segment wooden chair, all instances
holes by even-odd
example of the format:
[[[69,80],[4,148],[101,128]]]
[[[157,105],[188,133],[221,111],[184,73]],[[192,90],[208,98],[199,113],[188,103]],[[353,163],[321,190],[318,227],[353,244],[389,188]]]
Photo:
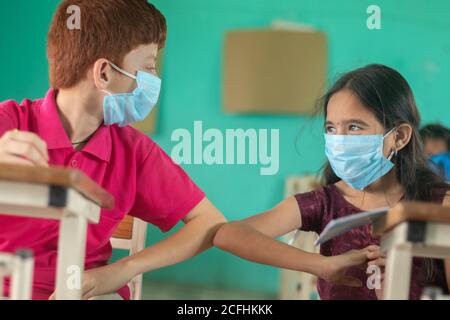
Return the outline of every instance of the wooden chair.
[[[280,300],[307,300],[316,299],[318,295],[316,288],[316,284],[317,278],[311,274],[283,269],[281,272],[281,280],[279,296]],[[285,186],[285,197],[292,196],[299,193],[305,193],[320,188],[321,185],[315,176],[291,176],[286,179]],[[314,246],[314,243],[317,238],[317,234],[313,232],[306,232],[298,230],[299,231],[294,231],[284,236],[283,240],[287,243],[305,251],[317,253],[319,252],[319,247]]]
[[[147,228],[147,223],[137,218],[130,216],[126,216],[122,222],[121,222],[111,238],[111,243],[113,248],[116,249],[128,250],[130,256],[144,249],[145,247]],[[143,278],[142,274],[134,278],[128,285],[130,287],[132,300],[142,300],[142,286]]]

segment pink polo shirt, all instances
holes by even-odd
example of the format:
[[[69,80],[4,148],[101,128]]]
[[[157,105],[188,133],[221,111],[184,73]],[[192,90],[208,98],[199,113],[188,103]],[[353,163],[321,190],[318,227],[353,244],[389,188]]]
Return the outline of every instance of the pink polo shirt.
[[[0,102],[0,137],[7,131],[14,129],[33,132],[47,142],[50,164],[79,169],[89,176],[115,197],[115,208],[111,210],[102,210],[100,224],[88,226],[85,268],[89,269],[105,265],[110,258],[112,252],[110,237],[126,214],[130,214],[156,226],[166,233],[173,227],[206,196],[179,166],[153,141],[149,137],[129,126],[121,128],[116,125],[101,127],[81,151],[74,150],[59,118],[56,102],[56,91],[52,89],[47,94],[45,98],[33,101],[25,100],[19,105],[14,101]],[[0,215],[0,252],[13,252],[19,248],[31,248],[35,256],[35,267],[33,299],[47,299],[54,290],[59,221],[15,217]],[[129,298],[129,288],[125,287],[118,291],[125,299]],[[8,295],[8,281],[5,282],[5,291]]]

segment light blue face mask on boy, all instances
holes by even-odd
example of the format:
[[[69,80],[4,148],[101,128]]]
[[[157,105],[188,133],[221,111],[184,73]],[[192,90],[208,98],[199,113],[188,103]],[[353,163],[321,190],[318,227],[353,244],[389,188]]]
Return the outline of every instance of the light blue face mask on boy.
[[[390,161],[397,151],[392,151],[387,160],[384,156],[383,149],[384,138],[395,130],[395,127],[385,135],[335,135],[325,134],[325,140],[326,142],[325,151],[331,166],[335,174],[354,189],[362,190],[369,185],[388,173],[395,165]]]
[[[161,86],[161,79],[147,72],[138,71],[136,76],[133,75],[123,70],[114,64],[110,62],[110,65],[119,72],[137,81],[137,87],[132,93],[114,94],[105,90],[103,91],[110,95],[105,96],[103,104],[104,114],[104,121],[105,125],[117,124],[121,127],[144,120],[150,113],[157,103],[159,97]]]

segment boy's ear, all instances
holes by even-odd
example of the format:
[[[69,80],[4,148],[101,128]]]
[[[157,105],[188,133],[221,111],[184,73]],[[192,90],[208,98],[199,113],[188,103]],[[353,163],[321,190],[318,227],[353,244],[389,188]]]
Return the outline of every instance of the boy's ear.
[[[113,75],[112,76],[113,71],[107,59],[99,59],[94,63],[93,70],[93,77],[94,83],[97,88],[101,90],[105,90],[110,86]]]
[[[394,133],[395,135],[395,148],[398,152],[399,151],[405,147],[410,141],[412,136],[413,130],[413,128],[408,124],[405,123],[398,126]]]

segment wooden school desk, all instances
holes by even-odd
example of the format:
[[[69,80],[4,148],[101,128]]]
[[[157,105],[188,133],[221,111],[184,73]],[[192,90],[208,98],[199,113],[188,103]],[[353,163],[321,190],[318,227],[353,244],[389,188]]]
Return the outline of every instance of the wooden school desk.
[[[405,300],[409,298],[409,292],[411,275],[412,257],[421,257],[441,259],[450,259],[450,207],[445,207],[437,204],[413,202],[403,202],[392,208],[385,216],[376,220],[373,224],[373,234],[377,236],[381,236],[381,251],[387,253],[387,259],[385,271],[384,294],[384,299],[400,299]]]
[[[56,277],[56,299],[76,300],[81,298],[81,287],[74,285],[73,277],[78,274],[82,277],[84,269],[87,223],[99,223],[101,208],[113,209],[114,205],[113,197],[80,171],[61,168],[48,168],[11,165],[0,165],[0,214],[37,218],[42,218],[60,220]]]

